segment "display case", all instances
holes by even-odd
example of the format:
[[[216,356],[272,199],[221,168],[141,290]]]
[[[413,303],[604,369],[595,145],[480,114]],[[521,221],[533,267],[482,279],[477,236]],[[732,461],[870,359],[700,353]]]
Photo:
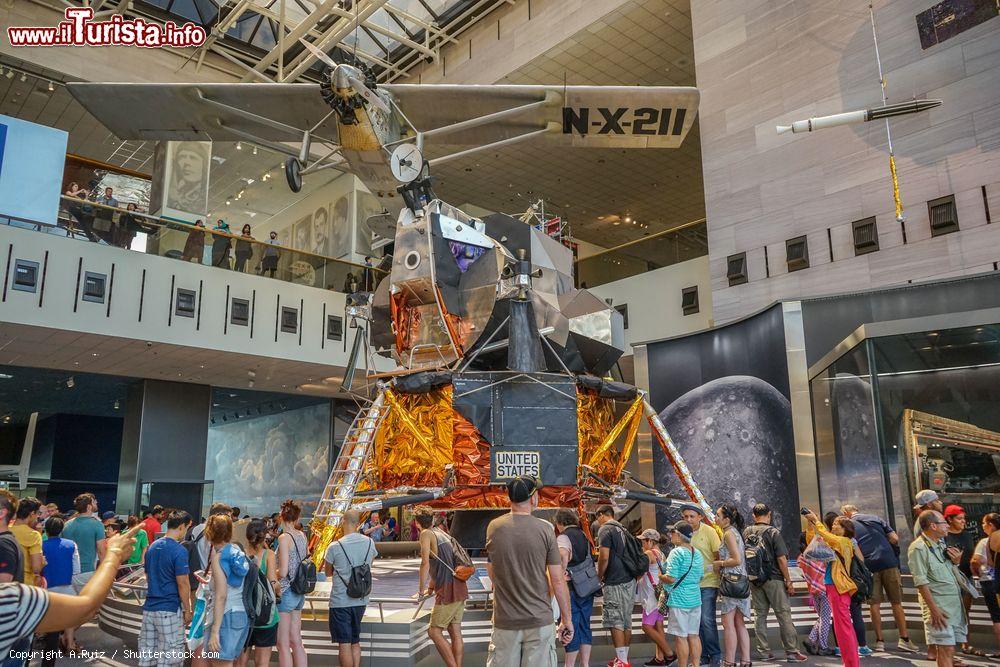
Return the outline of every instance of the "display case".
[[[979,518],[1000,506],[1000,325],[984,325],[889,335],[856,335],[847,341],[842,354],[820,370],[812,369],[810,383],[820,497],[823,511],[838,511],[843,504],[855,504],[862,511],[888,517],[899,535],[904,549],[913,536],[913,497],[918,490],[929,487],[939,493],[944,504],[959,504],[966,510],[968,530],[978,530]]]

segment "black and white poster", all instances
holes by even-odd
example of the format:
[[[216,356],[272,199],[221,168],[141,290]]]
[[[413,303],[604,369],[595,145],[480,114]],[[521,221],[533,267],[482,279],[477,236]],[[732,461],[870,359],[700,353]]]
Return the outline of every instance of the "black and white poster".
[[[776,306],[760,314],[717,329],[647,345],[651,401],[709,504],[714,508],[725,502],[733,502],[748,521],[751,506],[762,501],[772,507],[775,521],[792,551],[797,548],[800,524],[788,374],[781,306]],[[656,486],[659,490],[681,498],[686,496],[662,450],[654,442],[653,463]],[[678,519],[676,509],[658,509],[658,525]]]

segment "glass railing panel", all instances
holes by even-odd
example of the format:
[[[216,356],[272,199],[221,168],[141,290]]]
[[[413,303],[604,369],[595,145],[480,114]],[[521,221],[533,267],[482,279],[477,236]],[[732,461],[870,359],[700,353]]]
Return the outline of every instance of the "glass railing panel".
[[[707,233],[704,219],[702,219],[583,258],[575,263],[577,285],[581,287],[594,287],[700,257],[708,254]]]
[[[0,214],[0,224],[7,225],[174,259],[181,261],[216,267],[220,270],[250,273],[288,282],[346,293],[373,289],[387,273],[376,268],[318,254],[286,247],[190,224],[63,196],[57,222],[53,225]]]

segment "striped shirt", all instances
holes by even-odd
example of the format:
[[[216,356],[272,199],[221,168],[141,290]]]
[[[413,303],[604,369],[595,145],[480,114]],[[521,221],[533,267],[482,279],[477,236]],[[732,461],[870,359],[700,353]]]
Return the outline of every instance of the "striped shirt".
[[[0,655],[6,655],[17,640],[32,634],[49,608],[49,597],[46,590],[17,583],[1,583],[0,588]]]

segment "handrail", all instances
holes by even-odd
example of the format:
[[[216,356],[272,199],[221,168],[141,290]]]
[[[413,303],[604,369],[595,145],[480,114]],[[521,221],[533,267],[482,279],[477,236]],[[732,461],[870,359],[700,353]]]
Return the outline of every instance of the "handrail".
[[[197,228],[191,223],[154,216],[138,211],[130,211],[125,208],[111,206],[86,199],[64,195],[60,195],[60,200],[65,204],[70,204],[74,206],[89,206],[95,209],[109,210],[113,213],[126,214],[141,218],[145,223],[175,231],[189,232],[194,230],[206,232],[214,236],[221,236],[244,241],[264,247],[275,247],[282,251],[291,252],[312,257],[324,261],[347,265],[361,270],[368,269],[378,274],[388,275],[385,271],[346,260],[335,258],[305,250],[269,243],[252,238],[247,239],[240,235],[218,231],[209,227]],[[36,224],[45,224],[32,221],[24,221]],[[64,204],[61,209],[69,209]]]
[[[603,255],[620,251],[627,248],[654,240],[660,237],[667,236],[707,222],[705,217],[690,221],[669,229],[665,230],[609,248],[600,251],[579,259],[574,262],[577,263],[599,257]]]

